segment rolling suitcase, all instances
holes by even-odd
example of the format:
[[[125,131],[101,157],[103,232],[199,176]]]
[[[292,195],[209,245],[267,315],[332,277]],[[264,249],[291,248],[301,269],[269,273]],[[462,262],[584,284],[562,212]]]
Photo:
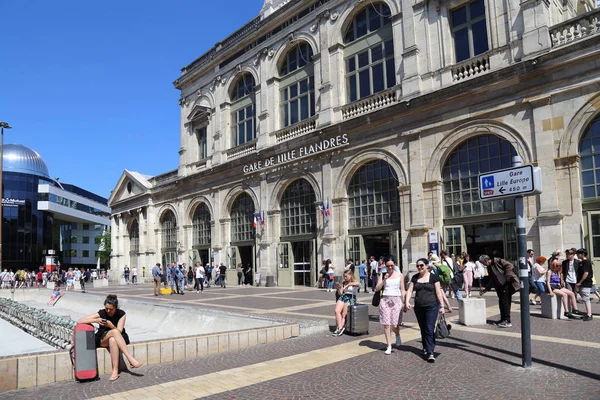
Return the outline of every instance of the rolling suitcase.
[[[89,324],[77,324],[73,332],[73,345],[70,351],[71,361],[73,365],[75,379],[79,381],[85,381],[98,379],[97,356],[95,342],[95,330],[93,325]]]
[[[356,304],[348,306],[348,313],[346,317],[345,326],[345,330],[348,334],[353,335],[369,334],[369,321],[368,304]]]

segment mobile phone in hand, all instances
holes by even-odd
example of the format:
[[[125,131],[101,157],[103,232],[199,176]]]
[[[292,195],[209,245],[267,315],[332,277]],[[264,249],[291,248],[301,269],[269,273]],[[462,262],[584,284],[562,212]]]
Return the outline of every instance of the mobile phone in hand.
[[[106,323],[108,321],[106,319],[102,319],[101,321],[102,323]]]

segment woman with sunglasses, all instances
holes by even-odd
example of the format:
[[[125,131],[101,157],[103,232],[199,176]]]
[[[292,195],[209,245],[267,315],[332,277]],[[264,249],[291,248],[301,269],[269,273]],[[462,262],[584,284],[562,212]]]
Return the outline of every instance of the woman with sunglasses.
[[[406,293],[404,310],[408,312],[412,307],[410,303],[413,290],[415,291],[415,303],[414,308],[421,332],[423,349],[423,353],[429,363],[435,362],[434,349],[435,351],[435,325],[439,314],[445,314],[444,299],[438,276],[428,271],[428,260],[424,258],[420,258],[417,262],[418,273],[413,276],[410,282]]]

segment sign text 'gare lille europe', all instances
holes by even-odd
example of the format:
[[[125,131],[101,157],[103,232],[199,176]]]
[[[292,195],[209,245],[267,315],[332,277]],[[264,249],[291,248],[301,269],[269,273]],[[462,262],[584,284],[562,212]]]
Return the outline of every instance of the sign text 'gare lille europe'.
[[[349,140],[347,134],[342,134],[316,143],[295,149],[255,162],[244,165],[243,170],[244,173],[249,173],[280,164],[285,163],[301,158],[329,150],[349,144]]]

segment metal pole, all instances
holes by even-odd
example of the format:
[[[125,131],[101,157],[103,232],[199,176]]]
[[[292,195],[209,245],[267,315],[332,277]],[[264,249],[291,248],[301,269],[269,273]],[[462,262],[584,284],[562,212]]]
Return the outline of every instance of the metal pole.
[[[526,232],[524,213],[524,205],[523,196],[517,196],[515,199],[516,223],[517,244],[519,261],[520,298],[521,313],[520,311],[521,329],[522,353],[522,364],[524,368],[530,368],[532,365],[531,346],[530,311],[529,302],[529,277],[526,260],[527,255]],[[520,156],[513,156],[513,167],[518,167],[522,165],[522,160]]]

